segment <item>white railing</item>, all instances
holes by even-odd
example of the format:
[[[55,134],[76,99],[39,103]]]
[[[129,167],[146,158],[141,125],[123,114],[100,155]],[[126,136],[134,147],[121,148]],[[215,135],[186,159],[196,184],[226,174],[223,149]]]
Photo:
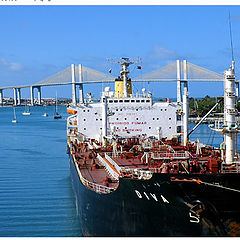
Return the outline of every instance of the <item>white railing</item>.
[[[116,190],[116,188],[112,188],[108,187],[98,184],[94,183],[89,181],[83,177],[76,161],[75,157],[72,153],[72,149],[71,151],[71,154],[73,158],[75,166],[75,168],[76,168],[80,179],[83,185],[90,189],[95,191],[96,192],[104,194],[107,194],[112,192]]]
[[[82,177],[82,175],[80,175],[80,179],[84,186],[86,186],[86,187],[95,191],[99,193],[102,193],[107,194],[115,190],[116,189],[112,188],[101,185],[94,183],[91,182]]]
[[[97,149],[101,148],[101,146],[96,144],[97,143],[93,142],[93,147]]]
[[[102,165],[106,168],[105,169],[109,175],[113,178],[117,180],[119,179],[119,174],[115,168],[112,164],[108,162],[108,160],[103,158],[98,154],[97,153],[97,158],[101,164]]]
[[[149,152],[149,157],[151,157],[153,159],[187,159],[189,158],[189,154],[188,152],[180,153],[174,152],[169,153],[155,152],[151,152],[150,154]]]
[[[72,127],[77,125],[77,121],[76,123],[77,119],[77,115],[75,114],[70,116],[67,118],[67,127]]]
[[[117,171],[119,173],[121,169],[122,168],[118,166],[116,162],[113,161],[107,153],[105,153],[105,158],[107,159],[110,164],[112,164]]]
[[[221,169],[223,173],[240,173],[240,162],[232,162],[231,166],[227,165],[226,166],[223,162],[222,166],[222,169]]]
[[[121,154],[123,154],[119,151],[115,152],[105,152],[108,156],[112,158],[116,157],[120,157]]]
[[[149,180],[152,176],[152,172],[149,170],[145,170],[133,168],[132,170],[132,168],[128,168],[122,167],[120,172],[120,176],[123,177],[128,177],[133,179],[137,179],[141,180],[141,179],[145,180]]]

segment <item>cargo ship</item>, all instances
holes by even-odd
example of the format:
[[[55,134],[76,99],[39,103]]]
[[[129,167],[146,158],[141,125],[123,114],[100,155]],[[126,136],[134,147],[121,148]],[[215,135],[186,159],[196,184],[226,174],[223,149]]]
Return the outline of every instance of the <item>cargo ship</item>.
[[[117,62],[121,67],[120,76],[116,78],[114,92],[107,86],[102,93],[100,101],[94,101],[90,98],[85,99],[80,95],[80,102],[76,105],[70,105],[67,110],[71,115],[67,120],[67,139],[71,179],[76,198],[76,210],[80,220],[80,226],[84,236],[118,237],[122,236],[149,237],[192,237],[215,236],[240,236],[240,163],[237,151],[237,136],[239,129],[235,118],[236,112],[235,79],[234,62],[224,74],[224,121],[210,125],[211,131],[220,131],[223,135],[223,142],[219,148],[208,146],[199,142],[189,141],[188,118],[188,93],[184,84],[183,101],[158,101],[153,98],[152,93],[142,89],[142,93],[133,93],[131,81],[129,74],[129,66],[134,63],[127,58],[122,58]]]

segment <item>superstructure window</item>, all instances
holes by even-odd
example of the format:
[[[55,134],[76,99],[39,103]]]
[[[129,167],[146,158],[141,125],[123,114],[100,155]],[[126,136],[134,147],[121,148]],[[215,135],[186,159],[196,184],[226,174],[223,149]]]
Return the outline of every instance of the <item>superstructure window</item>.
[[[148,128],[151,129],[151,127]]]
[[[171,118],[168,119],[171,120]]]
[[[83,119],[83,121],[86,121],[86,119]]]
[[[142,103],[146,102],[144,101],[146,100],[141,100]]]
[[[98,119],[95,120],[98,121]]]
[[[128,103],[129,102],[131,101],[129,100],[124,100],[124,102]]]
[[[180,121],[181,121],[181,115],[177,115],[177,120]]]
[[[127,118],[125,118],[123,119],[127,120]]]
[[[82,111],[85,112],[85,110]]]
[[[120,103],[124,102],[122,101],[124,100],[119,100]]]
[[[177,126],[177,133],[181,133],[181,126]]]
[[[109,100],[109,103],[113,103],[113,100]]]
[[[167,109],[164,110],[167,111]]]
[[[114,100],[114,103],[118,103],[118,100]]]
[[[86,130],[86,128],[83,129]]]
[[[139,101],[141,100],[136,100],[137,103],[141,102]]]
[[[171,129],[171,127],[168,128]]]
[[[151,102],[149,101],[151,100],[146,100],[147,103]]]
[[[152,119],[155,120],[155,118]]]
[[[138,120],[138,118],[135,119]]]
[[[131,102],[135,102],[135,100],[131,100]]]

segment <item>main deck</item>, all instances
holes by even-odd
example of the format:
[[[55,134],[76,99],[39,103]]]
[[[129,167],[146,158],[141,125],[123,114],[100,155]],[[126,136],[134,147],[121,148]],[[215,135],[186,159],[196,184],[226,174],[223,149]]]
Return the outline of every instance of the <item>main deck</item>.
[[[77,138],[70,138],[73,140],[69,142],[69,149],[81,179],[82,183],[91,189],[103,193],[108,193],[115,190],[118,186],[119,182],[119,178],[146,179],[150,179],[153,173],[168,174],[213,174],[229,172],[239,172],[240,167],[236,164],[229,166],[223,165],[221,158],[221,150],[208,147],[203,145],[199,146],[196,142],[190,143],[185,147],[175,141],[163,139],[159,140],[149,139],[142,140],[137,138],[119,139],[112,144],[106,146],[102,146],[94,140],[82,141],[78,141]]]

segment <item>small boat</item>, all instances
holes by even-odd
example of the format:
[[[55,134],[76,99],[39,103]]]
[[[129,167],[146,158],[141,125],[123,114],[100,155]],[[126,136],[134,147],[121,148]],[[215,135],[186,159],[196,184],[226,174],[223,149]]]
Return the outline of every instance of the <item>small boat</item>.
[[[46,111],[46,106],[44,106],[45,110],[45,113],[41,116],[46,117],[48,116],[48,113]]]
[[[21,115],[27,115],[25,116],[30,115],[31,115],[31,112],[29,110],[29,106],[25,105],[25,111],[21,113],[23,114]]]
[[[12,123],[17,123],[18,122],[16,116],[16,112],[15,108],[13,108],[14,114],[14,120],[13,118]]]
[[[61,119],[62,117],[57,111],[57,91],[56,93],[56,99],[55,112],[54,119]]]

